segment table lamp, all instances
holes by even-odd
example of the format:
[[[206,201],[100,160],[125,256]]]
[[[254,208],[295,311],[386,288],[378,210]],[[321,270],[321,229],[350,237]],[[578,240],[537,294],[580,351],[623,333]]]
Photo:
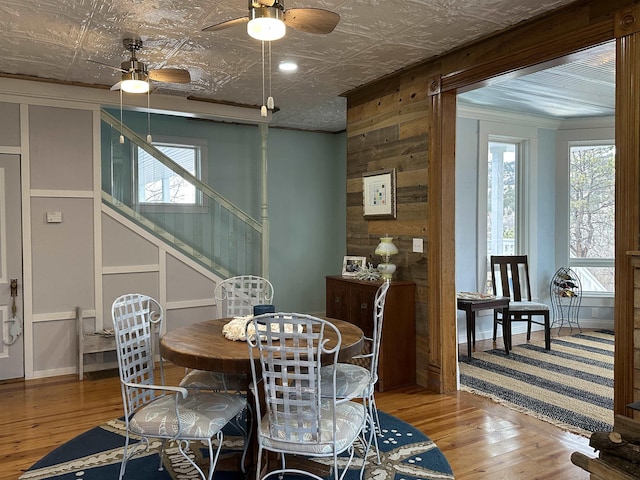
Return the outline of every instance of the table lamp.
[[[376,248],[374,253],[381,256],[383,260],[377,267],[383,279],[388,282],[390,281],[396,269],[395,265],[389,262],[391,256],[397,254],[399,249],[392,243],[393,237],[386,236],[384,237],[380,237],[380,242]]]

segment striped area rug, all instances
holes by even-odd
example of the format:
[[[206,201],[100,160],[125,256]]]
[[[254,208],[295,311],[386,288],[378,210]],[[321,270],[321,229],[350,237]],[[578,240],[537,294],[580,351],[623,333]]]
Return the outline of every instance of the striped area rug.
[[[475,352],[471,358],[461,354],[459,361],[461,389],[490,398],[503,405],[546,421],[566,430],[588,437],[593,431],[612,431],[613,423],[613,387],[614,337],[612,331],[601,330],[574,335],[552,338],[551,351],[544,350],[544,343],[531,343],[515,346],[508,356],[501,348],[483,352]]]

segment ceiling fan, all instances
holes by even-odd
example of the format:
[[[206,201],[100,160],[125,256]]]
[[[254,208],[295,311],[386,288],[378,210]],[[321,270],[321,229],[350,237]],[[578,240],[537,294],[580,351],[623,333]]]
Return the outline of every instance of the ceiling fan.
[[[120,72],[122,72],[121,80],[111,87],[111,90],[122,90],[129,93],[146,93],[149,89],[149,80],[166,83],[189,83],[191,79],[189,72],[183,69],[172,68],[148,69],[146,64],[138,60],[136,52],[142,49],[143,43],[141,39],[124,38],[123,43],[124,47],[129,51],[131,56],[128,60],[121,63],[121,67],[117,67],[93,60],[88,61],[102,65]]]
[[[248,0],[249,15],[209,26],[202,31],[218,31],[248,22],[247,29],[250,36],[259,40],[266,41],[276,40],[284,36],[287,26],[300,31],[317,34],[330,34],[339,22],[340,17],[337,13],[322,9],[314,8],[297,8],[285,9],[284,0]]]

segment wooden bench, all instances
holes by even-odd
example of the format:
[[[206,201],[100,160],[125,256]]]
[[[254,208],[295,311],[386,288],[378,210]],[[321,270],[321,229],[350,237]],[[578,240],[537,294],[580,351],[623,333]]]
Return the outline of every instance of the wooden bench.
[[[97,332],[84,332],[83,317],[82,309],[78,306],[76,311],[78,338],[78,372],[79,380],[83,380],[85,368],[85,355],[105,352],[116,351],[115,335],[107,335]]]

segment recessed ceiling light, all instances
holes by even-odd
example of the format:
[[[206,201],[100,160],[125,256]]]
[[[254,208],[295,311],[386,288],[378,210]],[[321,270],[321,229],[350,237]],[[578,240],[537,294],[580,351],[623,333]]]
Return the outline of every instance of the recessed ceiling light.
[[[283,72],[292,72],[296,71],[298,67],[296,63],[289,61],[284,61],[279,63],[279,70]]]

